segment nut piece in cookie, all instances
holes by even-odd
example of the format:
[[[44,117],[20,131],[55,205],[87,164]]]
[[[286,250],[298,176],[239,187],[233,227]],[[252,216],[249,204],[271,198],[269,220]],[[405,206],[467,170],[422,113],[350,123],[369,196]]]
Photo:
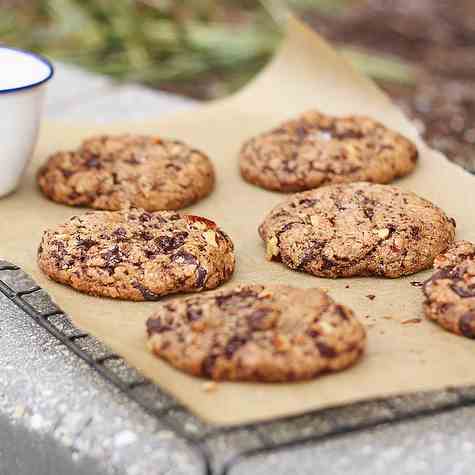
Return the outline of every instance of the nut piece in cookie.
[[[168,301],[160,304],[147,322],[148,342],[151,351],[177,368],[189,374],[217,380],[271,382],[285,382],[311,379],[325,372],[342,370],[356,362],[364,352],[366,341],[365,330],[350,309],[333,301],[326,293],[319,289],[301,289],[283,285],[251,285],[240,285],[206,294]]]
[[[423,284],[423,292],[426,298],[423,305],[425,314],[428,318],[436,322],[449,331],[475,340],[475,245],[467,241],[458,241],[444,253],[438,256],[434,263],[435,273]]]
[[[411,192],[404,191],[394,186],[362,182],[342,185],[332,185],[293,195],[272,210],[259,227],[259,234],[264,241],[268,258],[281,261],[290,268],[323,277],[380,276],[394,278],[414,273],[431,267],[435,257],[451,244],[455,235],[455,222],[447,217],[443,211],[433,204]]]
[[[215,288],[229,279],[234,270],[235,259],[233,242],[214,222],[202,217],[165,211],[151,213],[140,209],[131,209],[113,212],[89,212],[80,216],[74,216],[67,222],[45,232],[38,250],[38,263],[41,270],[53,280],[70,286],[77,290],[93,295],[128,300],[156,300],[164,295],[179,292],[191,292]]]
[[[338,118],[322,114],[316,111],[309,111],[294,119],[286,122],[279,127],[251,139],[244,144],[240,153],[240,168],[242,176],[249,182],[267,189],[286,192],[307,190],[329,184],[365,181],[376,183],[388,183],[399,177],[407,175],[415,168],[418,156],[418,151],[413,143],[398,133],[369,118],[356,116]]]
[[[208,157],[203,153],[181,142],[140,135],[102,135],[85,140],[77,150],[57,153],[50,157],[46,163],[39,171],[37,179],[40,188],[47,197],[56,202],[74,206],[81,206],[106,210],[118,210],[129,206],[143,208],[149,211],[164,210],[173,210],[185,207],[207,196],[213,188],[215,179],[213,167]]]

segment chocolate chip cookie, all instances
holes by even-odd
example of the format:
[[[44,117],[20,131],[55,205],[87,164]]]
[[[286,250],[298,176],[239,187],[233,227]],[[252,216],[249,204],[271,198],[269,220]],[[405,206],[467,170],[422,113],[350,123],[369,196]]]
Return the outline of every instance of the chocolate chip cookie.
[[[152,351],[175,367],[190,374],[218,380],[276,382],[303,380],[313,378],[324,372],[341,370],[353,364],[363,353],[365,346],[365,331],[351,310],[334,302],[326,293],[319,289],[300,289],[282,285],[263,285],[253,284],[238,286],[184,299],[176,299],[159,305],[155,313],[147,322],[149,345]]]
[[[404,191],[394,186],[362,182],[342,185],[332,185],[293,195],[271,211],[259,228],[260,235],[266,244],[268,258],[280,260],[290,268],[322,277],[381,276],[393,278],[414,273],[432,266],[434,258],[448,247],[455,235],[455,221],[447,217],[441,209],[413,193]]]
[[[435,321],[448,331],[471,338],[475,338],[475,245],[466,241],[458,241],[447,252],[437,257],[434,262],[434,267],[436,271],[433,276],[424,283],[423,290],[426,299],[423,305],[425,314],[430,319]]]
[[[156,137],[136,135],[103,135],[88,139],[75,151],[59,152],[50,157],[46,163],[39,171],[37,179],[40,188],[47,197],[56,202],[74,206],[81,206],[106,210],[118,210],[128,206],[139,207],[149,211],[178,209],[196,202],[210,193],[214,185],[214,172],[212,164],[205,154],[179,141],[166,140]]]
[[[215,288],[230,278],[234,268],[233,244],[229,237],[211,221],[205,218],[168,211],[150,213],[139,208],[114,212],[98,211],[72,217],[69,221],[45,232],[38,250],[38,261],[40,269],[52,279],[92,295],[136,301],[155,300],[164,295],[179,292],[191,292]]]
[[[356,116],[337,118],[314,111],[310,111],[292,120],[286,122],[279,127],[249,140],[242,148],[240,155],[240,167],[242,176],[249,182],[267,189],[286,192],[309,190],[326,184],[366,181],[377,183],[388,183],[399,177],[409,174],[415,167],[418,156],[418,151],[413,143],[398,133],[369,118]]]

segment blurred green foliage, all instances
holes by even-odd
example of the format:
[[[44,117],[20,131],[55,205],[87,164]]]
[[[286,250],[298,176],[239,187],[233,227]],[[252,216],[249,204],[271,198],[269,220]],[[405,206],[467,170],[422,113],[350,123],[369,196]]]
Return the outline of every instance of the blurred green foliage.
[[[43,53],[52,58],[74,63],[91,70],[110,75],[121,80],[134,80],[153,86],[177,91],[201,98],[222,96],[236,90],[261,68],[275,49],[281,34],[277,26],[260,2],[251,0],[40,0],[34,1],[4,0],[0,7],[0,41]],[[349,0],[289,0],[288,4],[298,9],[318,9],[337,14]]]

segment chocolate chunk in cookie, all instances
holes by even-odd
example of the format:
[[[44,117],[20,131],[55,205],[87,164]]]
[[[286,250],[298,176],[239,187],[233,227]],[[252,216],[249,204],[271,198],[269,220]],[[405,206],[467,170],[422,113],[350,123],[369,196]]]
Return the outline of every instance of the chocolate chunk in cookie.
[[[234,269],[233,243],[227,235],[211,221],[201,217],[165,211],[151,213],[140,209],[132,209],[114,212],[89,212],[80,216],[74,216],[67,222],[45,232],[38,253],[38,263],[42,271],[54,280],[91,295],[138,301],[159,299],[163,295],[179,292],[191,292],[215,288],[230,278]]]
[[[475,245],[467,241],[458,241],[443,254],[437,257],[434,262],[435,273],[423,284],[423,291],[426,298],[424,305],[425,316],[439,324],[448,331],[471,338],[475,338]]]
[[[103,135],[86,140],[77,150],[57,153],[51,156],[39,172],[37,178],[40,188],[47,197],[57,202],[74,206],[81,206],[106,210],[117,210],[130,206],[143,208],[149,211],[178,209],[196,202],[210,193],[214,185],[214,172],[211,162],[205,154],[196,150],[181,142],[163,139],[156,137],[136,135]]]
[[[363,353],[366,341],[365,331],[351,310],[334,302],[326,293],[319,289],[300,289],[282,285],[266,285],[252,284],[238,286],[184,299],[176,299],[159,305],[154,314],[147,322],[149,345],[152,351],[175,367],[192,375],[206,377],[216,380],[278,382],[306,380],[325,372],[342,370],[353,364]]]
[[[367,181],[377,183],[388,183],[399,177],[409,174],[415,167],[418,155],[415,145],[400,134],[388,129],[380,123],[368,118],[355,116],[339,118],[325,115],[316,111],[310,111],[295,119],[286,122],[277,128],[251,139],[243,145],[240,155],[241,174],[247,181],[267,189],[287,192],[307,190],[328,184]]]
[[[259,228],[260,235],[266,244],[268,258],[280,260],[290,268],[323,277],[378,276],[393,278],[411,274],[431,267],[436,256],[447,248],[454,239],[455,231],[454,221],[448,218],[443,211],[428,201],[411,192],[407,192],[393,186],[363,183],[333,185],[293,195],[270,212]]]

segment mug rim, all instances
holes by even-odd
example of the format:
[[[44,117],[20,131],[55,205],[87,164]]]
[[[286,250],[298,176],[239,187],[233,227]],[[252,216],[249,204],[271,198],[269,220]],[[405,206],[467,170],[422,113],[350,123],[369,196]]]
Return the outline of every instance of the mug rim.
[[[12,93],[26,90],[34,88],[39,86],[49,81],[54,75],[55,71],[54,67],[50,61],[45,57],[40,54],[19,48],[14,47],[0,44],[0,50],[7,50],[19,52],[28,56],[32,57],[47,66],[49,70],[49,74],[44,78],[38,81],[25,85],[12,88],[4,89],[0,89],[0,95]]]

